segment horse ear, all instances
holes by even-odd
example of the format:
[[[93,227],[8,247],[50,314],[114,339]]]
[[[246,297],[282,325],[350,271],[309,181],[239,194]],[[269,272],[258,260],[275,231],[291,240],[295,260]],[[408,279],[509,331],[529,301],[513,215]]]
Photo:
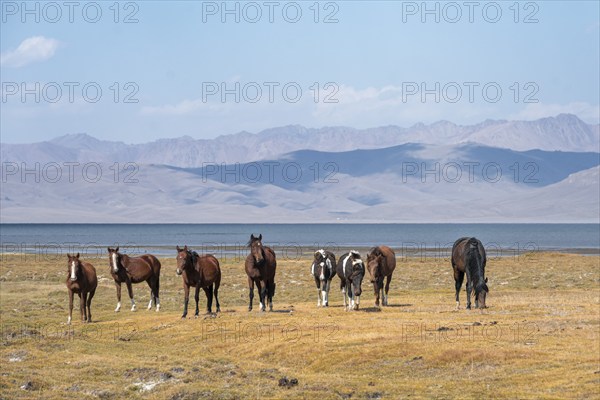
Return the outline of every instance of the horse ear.
[[[256,239],[253,234],[252,232],[251,234],[251,239],[250,237],[251,241],[252,241]]]
[[[176,249],[179,253],[181,250],[179,246],[177,244]]]
[[[261,241],[262,239],[262,234],[259,234],[258,240]]]
[[[109,247],[107,247],[108,252],[110,253],[112,249]]]
[[[70,260],[71,257],[69,253],[67,253],[67,256]]]
[[[80,257],[80,253],[78,252],[75,257],[76,258],[78,259]]]
[[[118,252],[119,251],[119,247],[116,247],[115,252]]]
[[[185,252],[186,251],[188,251],[188,248],[186,244],[184,247]]]
[[[486,276],[485,281],[486,284],[488,282],[488,278]]]

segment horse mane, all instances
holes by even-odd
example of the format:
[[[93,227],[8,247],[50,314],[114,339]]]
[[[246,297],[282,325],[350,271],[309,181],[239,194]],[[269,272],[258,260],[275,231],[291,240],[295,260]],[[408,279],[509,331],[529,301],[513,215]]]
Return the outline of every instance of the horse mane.
[[[474,279],[475,283],[475,294],[479,293],[483,291],[489,292],[484,276],[484,260],[479,248],[480,244],[479,240],[473,237],[469,238],[465,246],[465,259],[467,263],[466,267],[469,268]]]
[[[368,258],[382,256],[383,256],[383,253],[380,247],[378,246],[371,248],[369,251],[367,259]]]

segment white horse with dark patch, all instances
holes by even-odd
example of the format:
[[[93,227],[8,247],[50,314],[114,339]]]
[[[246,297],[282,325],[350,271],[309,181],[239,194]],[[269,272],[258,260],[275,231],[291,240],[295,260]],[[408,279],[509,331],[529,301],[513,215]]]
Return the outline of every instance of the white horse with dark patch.
[[[336,274],[335,266],[336,262],[335,256],[332,252],[321,249],[314,252],[314,259],[311,268],[311,273],[314,277],[317,288],[318,296],[317,307],[323,306],[328,308],[328,296],[332,280]]]
[[[361,290],[361,286],[365,273],[365,266],[358,251],[352,250],[348,253],[346,253],[339,258],[337,264],[337,274],[340,278],[340,288],[344,297],[344,307],[348,310],[358,310],[360,301]]]

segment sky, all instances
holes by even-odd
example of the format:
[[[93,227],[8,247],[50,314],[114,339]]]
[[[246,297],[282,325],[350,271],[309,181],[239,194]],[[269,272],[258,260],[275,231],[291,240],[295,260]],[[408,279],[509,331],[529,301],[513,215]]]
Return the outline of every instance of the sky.
[[[389,125],[408,126],[445,120],[467,125],[490,119],[530,120],[573,112],[589,124],[600,122],[599,1],[484,2],[340,1],[332,2],[294,1],[221,2],[205,1],[71,2],[1,1],[1,81],[0,140],[5,143],[31,143],[73,133],[86,133],[100,139],[137,143],[186,135],[200,139],[245,131],[254,132],[295,123],[309,127],[344,126],[363,128]]]

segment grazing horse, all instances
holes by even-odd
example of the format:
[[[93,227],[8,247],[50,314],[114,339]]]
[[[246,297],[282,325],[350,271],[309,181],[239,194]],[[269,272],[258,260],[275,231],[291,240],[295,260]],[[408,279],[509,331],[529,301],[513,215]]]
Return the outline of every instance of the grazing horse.
[[[318,297],[317,307],[320,307],[322,301],[323,307],[328,307],[328,295],[332,280],[336,274],[335,268],[336,262],[335,256],[332,252],[321,249],[314,253],[314,260],[311,267],[311,274],[313,275],[317,287]]]
[[[380,291],[382,296],[382,306],[388,306],[388,295],[391,278],[396,266],[396,260],[394,251],[387,246],[382,245],[377,247],[372,248],[367,256],[367,268],[370,274],[374,289],[375,297],[375,306],[379,308],[380,296]],[[386,278],[385,290],[383,283],[385,276]]]
[[[473,291],[475,295],[475,304],[476,308],[486,308],[486,296],[488,292],[487,281],[485,277],[486,253],[482,243],[477,239],[473,237],[464,237],[457,240],[454,244],[452,249],[451,262],[454,272],[456,294],[456,307],[459,308],[459,294],[465,274],[467,275],[466,293],[467,299],[467,309],[471,309],[471,295]]]
[[[125,282],[132,305],[131,311],[136,311],[136,305],[133,296],[132,283],[138,283],[146,281],[151,289],[151,298],[148,307],[149,311],[152,307],[153,300],[156,307],[157,313],[160,309],[159,290],[159,284],[161,264],[155,256],[148,254],[141,255],[140,257],[129,257],[128,255],[119,253],[119,246],[114,249],[108,247],[110,270],[116,286],[118,303],[115,312],[119,312],[121,307],[121,283]]]
[[[365,266],[358,251],[352,250],[348,253],[346,253],[339,258],[337,264],[337,274],[340,278],[340,288],[344,297],[344,307],[348,310],[358,310],[360,301],[361,289],[361,285],[365,272]],[[346,297],[348,297],[348,302],[346,302]]]
[[[176,247],[178,253],[176,258],[177,264],[176,274],[182,276],[183,280],[184,294],[184,309],[182,318],[186,318],[188,307],[190,286],[195,287],[195,300],[196,304],[195,317],[199,316],[199,291],[201,287],[204,291],[207,298],[207,314],[212,314],[212,309],[213,293],[216,303],[216,311],[221,312],[218,297],[218,291],[221,279],[221,272],[218,260],[214,256],[209,254],[201,256],[194,251],[190,251],[186,245],[184,248]]]
[[[91,302],[97,287],[97,280],[96,271],[92,264],[80,261],[78,252],[74,257],[67,253],[68,261],[68,276],[66,281],[66,285],[68,289],[69,297],[69,314],[67,322],[70,326],[72,318],[73,302],[74,293],[78,294],[80,301],[80,308],[81,318],[83,322],[92,322],[91,309]]]
[[[276,271],[276,258],[275,253],[271,248],[262,245],[262,233],[256,238],[252,233],[248,245],[250,252],[245,261],[245,270],[248,277],[249,295],[249,304],[248,311],[252,311],[252,306],[254,295],[254,284],[256,284],[260,300],[260,311],[265,311],[266,301],[268,300],[269,306],[269,310],[272,311],[273,307],[272,299],[275,291],[275,284],[274,279]]]

